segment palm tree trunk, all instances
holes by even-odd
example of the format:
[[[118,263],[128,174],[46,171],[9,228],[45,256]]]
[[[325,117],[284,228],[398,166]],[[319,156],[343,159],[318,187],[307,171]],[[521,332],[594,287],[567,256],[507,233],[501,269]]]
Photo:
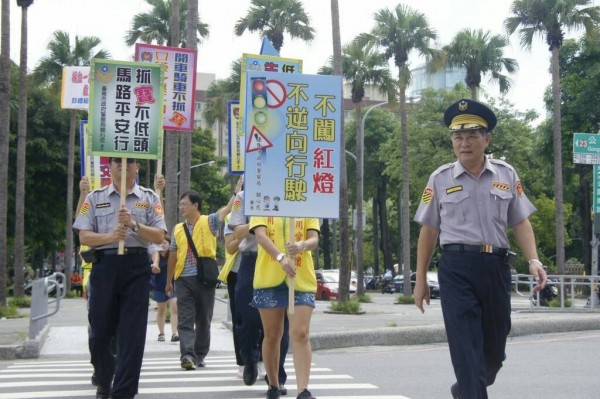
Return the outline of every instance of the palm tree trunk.
[[[169,232],[178,221],[178,194],[179,182],[178,178],[179,142],[179,133],[176,131],[169,131],[165,133],[165,178],[166,182],[165,193],[165,219]],[[173,0],[172,4],[171,27],[171,34],[169,40],[170,46],[179,47],[179,0]],[[190,173],[188,168],[184,173]]]
[[[180,165],[181,174],[180,187],[181,192],[186,192],[190,190],[191,184],[191,176],[192,138],[192,132],[181,132]],[[188,10],[186,18],[186,48],[196,50],[197,46],[198,8],[198,0],[188,0]]]
[[[363,295],[365,290],[364,283],[364,271],[363,224],[363,199],[364,195],[363,191],[364,185],[364,134],[362,120],[361,102],[355,103],[356,127],[356,154],[357,158],[356,163],[357,185],[356,200],[356,255],[357,287],[357,295]]]
[[[471,99],[476,100],[478,100],[478,90],[477,86],[472,86],[470,87],[471,95]]]
[[[340,137],[341,144],[340,153],[340,182],[339,186],[340,190],[340,247],[341,257],[339,287],[339,301],[344,302],[349,300],[350,272],[349,274],[350,256],[349,233],[348,208],[347,169],[345,153],[344,116],[342,112],[341,116]],[[339,9],[338,0],[331,0],[332,27],[333,49],[333,56],[334,74],[338,76],[343,76],[342,61],[341,38],[340,32]],[[343,98],[343,90],[340,86],[340,98]]]
[[[6,306],[7,302],[7,262],[8,258],[7,253],[7,229],[8,195],[9,137],[10,107],[10,94],[11,90],[10,67],[11,63],[10,56],[10,7],[9,0],[2,0],[1,7],[0,71],[0,306]]]
[[[14,296],[19,297],[24,295],[24,285],[25,245],[24,231],[25,221],[25,191],[26,169],[27,122],[27,24],[27,13],[28,7],[22,6],[21,33],[20,66],[19,73],[19,102],[18,125],[16,187],[15,198],[15,233],[14,256]]]
[[[410,248],[410,240],[409,195],[409,158],[408,154],[409,140],[409,135],[407,119],[406,90],[406,85],[402,81],[402,72],[400,75],[400,111],[401,133],[402,172],[402,202],[399,208],[402,214],[401,233],[402,248],[401,261],[403,268],[404,282],[410,281]],[[404,295],[409,296],[412,292],[410,284],[404,284]],[[402,68],[407,68],[405,64]]]
[[[554,165],[555,187],[556,219],[556,261],[558,274],[564,274],[565,268],[565,254],[564,245],[565,241],[564,230],[563,191],[562,158],[561,110],[560,105],[560,91],[559,58],[559,47],[553,47],[551,59],[552,86],[553,106],[553,133]]]
[[[376,276],[380,274],[380,268],[379,255],[380,251],[379,246],[379,234],[378,211],[378,203],[377,198],[373,198],[372,201],[373,211],[372,209],[373,227],[372,229],[373,233],[373,241],[374,265],[374,269],[373,274]]]

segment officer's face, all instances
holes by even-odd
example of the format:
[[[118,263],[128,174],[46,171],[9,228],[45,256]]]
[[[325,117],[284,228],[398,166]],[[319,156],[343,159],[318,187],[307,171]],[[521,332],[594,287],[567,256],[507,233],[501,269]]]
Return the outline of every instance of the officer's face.
[[[110,166],[111,174],[116,182],[120,182],[122,170],[125,168],[127,175],[127,179],[128,183],[134,180],[137,175],[139,169],[139,165],[136,160],[131,158],[127,159],[127,163],[123,165],[120,158],[112,158]]]
[[[453,132],[451,138],[454,152],[458,160],[465,166],[473,166],[480,162],[483,162],[483,155],[490,142],[491,138],[490,133],[481,134],[480,130],[465,130]]]

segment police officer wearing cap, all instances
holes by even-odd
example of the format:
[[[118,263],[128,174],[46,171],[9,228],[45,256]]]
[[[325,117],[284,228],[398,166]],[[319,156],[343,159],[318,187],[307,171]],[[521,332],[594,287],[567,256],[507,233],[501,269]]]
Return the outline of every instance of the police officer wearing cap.
[[[487,398],[487,386],[493,384],[505,358],[506,340],[511,327],[511,276],[507,258],[509,244],[507,230],[510,226],[524,255],[529,262],[529,271],[537,281],[537,291],[546,285],[547,276],[538,258],[534,233],[528,218],[536,209],[525,195],[519,178],[513,167],[504,161],[491,159],[484,153],[491,140],[490,132],[496,125],[496,116],[488,107],[474,100],[462,99],[451,105],[445,112],[444,123],[450,128],[452,145],[457,161],[440,167],[430,175],[414,220],[422,225],[417,248],[417,275],[414,293],[416,306],[424,313],[423,301],[429,304],[430,296],[426,273],[438,239],[442,248],[438,271],[442,309],[451,358],[457,381],[451,388],[452,398],[471,399]]]
[[[166,231],[162,208],[158,197],[154,191],[140,186],[135,181],[140,166],[135,159],[128,158],[126,165],[122,165],[121,158],[110,158],[111,184],[88,194],[73,225],[74,232],[78,232],[81,244],[96,249],[90,280],[95,294],[90,297],[88,317],[91,329],[89,348],[98,384],[96,397],[100,399],[114,399],[133,398],[137,393],[146,337],[148,296],[151,271],[148,258],[147,249],[150,243],[160,244]],[[120,206],[121,198],[120,185],[121,173],[126,173],[127,194],[124,207]],[[117,356],[113,355],[110,349],[110,341],[115,331],[117,340]],[[120,240],[125,240],[125,255],[117,254]]]

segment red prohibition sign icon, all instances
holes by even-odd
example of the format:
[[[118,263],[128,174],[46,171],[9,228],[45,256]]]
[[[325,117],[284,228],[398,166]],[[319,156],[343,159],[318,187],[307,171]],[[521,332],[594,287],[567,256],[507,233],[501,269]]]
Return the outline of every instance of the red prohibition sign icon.
[[[267,97],[267,106],[272,109],[278,108],[282,106],[286,100],[287,94],[286,90],[284,86],[281,82],[277,80],[270,79],[265,82],[267,82],[266,89],[269,95]]]

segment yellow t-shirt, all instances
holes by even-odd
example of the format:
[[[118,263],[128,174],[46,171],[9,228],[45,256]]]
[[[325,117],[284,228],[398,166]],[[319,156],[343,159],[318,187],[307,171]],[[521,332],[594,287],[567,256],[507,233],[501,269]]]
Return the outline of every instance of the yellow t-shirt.
[[[273,288],[288,280],[287,276],[280,264],[259,245],[253,284],[254,288]],[[289,240],[289,230],[290,218],[272,217],[252,217],[250,220],[250,231],[259,226],[265,226],[267,229],[267,235],[281,252],[285,254],[285,245]],[[316,293],[316,279],[311,251],[303,251],[295,260],[296,271],[295,286],[295,291]],[[295,222],[294,233],[294,241],[301,241],[306,240],[308,230],[315,230],[320,233],[320,226],[318,218],[294,218]]]

